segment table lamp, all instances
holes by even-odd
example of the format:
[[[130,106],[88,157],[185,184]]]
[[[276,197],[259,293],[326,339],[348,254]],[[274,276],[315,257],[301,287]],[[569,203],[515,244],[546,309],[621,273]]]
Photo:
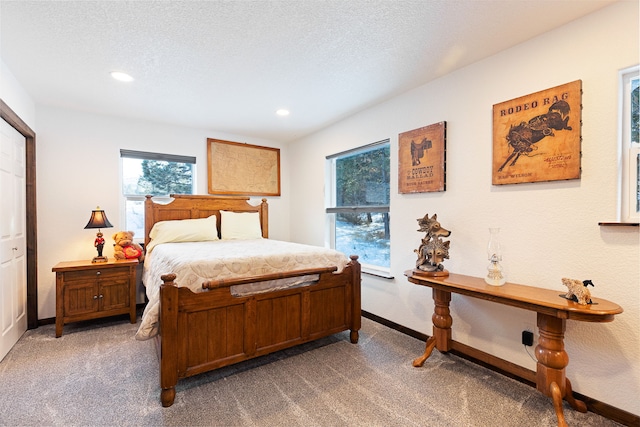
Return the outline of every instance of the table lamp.
[[[94,246],[95,246],[99,255],[92,259],[92,263],[101,262],[106,262],[108,261],[107,257],[102,254],[104,246],[105,240],[102,233],[100,229],[103,228],[110,228],[114,226],[108,221],[103,209],[102,211],[99,206],[94,210],[93,210],[89,221],[84,228],[86,229],[98,229],[97,236],[94,242]]]

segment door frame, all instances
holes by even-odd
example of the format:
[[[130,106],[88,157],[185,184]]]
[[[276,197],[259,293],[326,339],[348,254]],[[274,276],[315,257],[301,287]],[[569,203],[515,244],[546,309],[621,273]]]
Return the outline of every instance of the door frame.
[[[0,118],[4,120],[18,132],[25,137],[26,143],[25,157],[26,175],[26,213],[26,243],[27,297],[27,325],[28,329],[33,329],[38,327],[38,289],[37,266],[37,211],[36,188],[36,133],[0,98]]]

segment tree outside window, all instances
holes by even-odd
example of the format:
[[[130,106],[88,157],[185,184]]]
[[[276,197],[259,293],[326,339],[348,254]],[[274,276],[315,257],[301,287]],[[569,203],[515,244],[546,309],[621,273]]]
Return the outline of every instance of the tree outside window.
[[[369,268],[373,270],[390,271],[389,185],[390,163],[390,149],[389,140],[381,142],[342,154],[328,157],[332,177],[330,206],[327,211],[331,225],[331,246],[348,255],[354,254],[358,255],[365,271]]]
[[[194,182],[195,162],[194,157],[172,155],[125,150],[121,150],[123,195],[125,200],[125,228],[135,233],[136,240],[144,240],[144,201],[146,195],[153,195],[155,200],[169,199],[169,194],[193,194],[195,190]]]

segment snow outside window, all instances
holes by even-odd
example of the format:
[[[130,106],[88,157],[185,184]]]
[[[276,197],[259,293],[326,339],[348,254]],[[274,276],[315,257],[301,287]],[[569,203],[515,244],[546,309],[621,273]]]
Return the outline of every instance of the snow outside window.
[[[124,202],[125,229],[134,232],[136,241],[144,241],[144,201],[146,195],[152,195],[156,201],[170,200],[169,194],[195,194],[194,180],[196,157],[135,151],[129,150],[121,150],[122,191]]]
[[[370,145],[327,157],[327,175],[329,179],[326,207],[328,230],[328,238],[330,246],[348,255],[358,255],[363,271],[388,277],[390,269],[389,183],[390,161],[390,145],[388,139]]]

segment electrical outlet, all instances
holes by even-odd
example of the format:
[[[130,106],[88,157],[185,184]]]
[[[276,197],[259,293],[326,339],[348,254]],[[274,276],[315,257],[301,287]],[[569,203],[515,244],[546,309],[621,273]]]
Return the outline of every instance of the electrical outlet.
[[[533,332],[527,330],[523,330],[525,331],[522,331],[522,344],[526,346],[533,346],[533,339],[534,337]]]

